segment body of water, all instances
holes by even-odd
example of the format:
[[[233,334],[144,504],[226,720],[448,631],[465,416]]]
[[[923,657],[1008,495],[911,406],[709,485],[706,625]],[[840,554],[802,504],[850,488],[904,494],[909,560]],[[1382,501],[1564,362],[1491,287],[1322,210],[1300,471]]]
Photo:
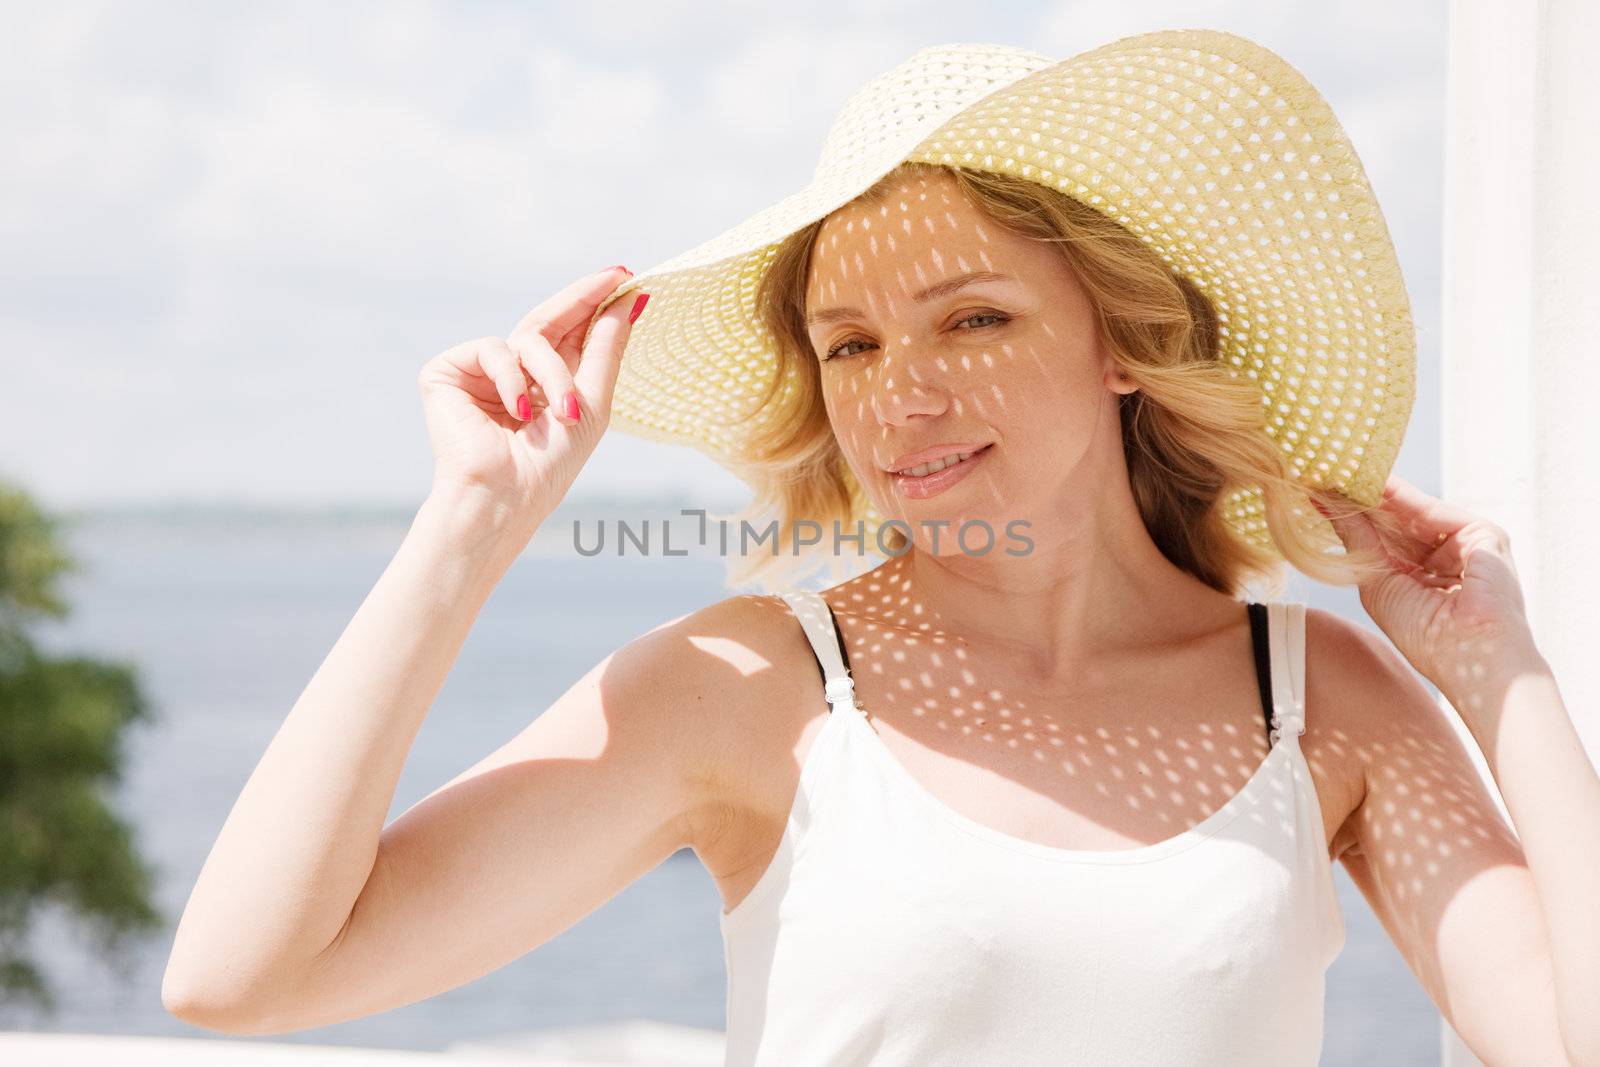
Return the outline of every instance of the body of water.
[[[139,949],[131,974],[116,974],[95,956],[65,915],[46,910],[32,943],[62,1003],[54,1017],[7,1006],[4,1024],[9,1029],[205,1036],[164,1012],[159,990],[173,929],[203,862],[242,786],[298,696],[391,558],[406,532],[411,516],[219,514],[104,514],[68,529],[69,547],[85,566],[66,586],[74,615],[38,635],[48,648],[134,662],[156,708],[157,722],[128,734],[127,776],[114,793],[118,809],[134,827],[139,851],[158,870],[158,905],[169,918],[168,930]],[[520,1030],[642,1018],[718,1028],[724,1025],[725,974],[718,924],[720,896],[693,853],[684,849],[539,950],[456,990],[387,1013],[274,1039],[430,1050]],[[483,610],[417,739],[390,810],[390,819],[512,737],[604,655],[662,622],[725,596],[723,561],[712,556],[579,556],[567,529],[537,543],[510,571]],[[1342,868],[1335,872],[1348,930],[1346,947],[1329,972],[1325,1065],[1438,1063],[1438,1016]],[[1312,603],[1342,611],[1348,601],[1312,596]]]

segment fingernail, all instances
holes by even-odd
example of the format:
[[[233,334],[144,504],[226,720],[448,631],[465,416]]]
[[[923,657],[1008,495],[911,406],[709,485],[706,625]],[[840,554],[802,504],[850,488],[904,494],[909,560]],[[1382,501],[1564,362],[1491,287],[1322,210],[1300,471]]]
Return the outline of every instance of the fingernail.
[[[645,293],[638,296],[629,315],[629,320],[630,324],[634,323],[643,310],[650,297],[651,294]]]
[[[519,395],[517,402],[517,410],[519,418],[527,422],[531,417],[531,404],[529,398],[525,395]]]
[[[634,273],[626,266],[618,264],[604,269],[602,273],[615,270],[622,270],[631,277]]]
[[[572,392],[568,392],[565,397],[564,404],[564,409],[566,417],[576,422],[580,419],[580,413],[577,395]]]

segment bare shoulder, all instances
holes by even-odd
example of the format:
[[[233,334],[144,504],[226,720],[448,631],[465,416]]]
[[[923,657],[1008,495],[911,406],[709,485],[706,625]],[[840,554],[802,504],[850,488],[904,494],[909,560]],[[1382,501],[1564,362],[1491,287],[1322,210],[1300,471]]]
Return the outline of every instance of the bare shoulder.
[[[1325,609],[1307,608],[1306,626],[1308,703],[1312,685],[1321,687],[1319,710],[1324,716],[1332,716],[1341,728],[1355,730],[1362,739],[1372,740],[1393,732],[1397,704],[1412,703],[1419,698],[1433,704],[1425,683],[1383,635]]]
[[[675,693],[677,743],[688,746],[681,756],[697,797],[687,843],[702,857],[717,849],[719,841],[737,836],[743,812],[766,808],[774,756],[786,750],[803,725],[808,693],[821,690],[807,638],[789,608],[778,595],[739,593],[665,622],[631,642],[621,684],[670,687]]]
[[[1383,635],[1333,612],[1308,607],[1306,614],[1306,682],[1307,732],[1304,740],[1308,761],[1339,795],[1343,818],[1334,839],[1334,857],[1356,846],[1355,817],[1368,792],[1368,776],[1375,755],[1424,731],[1451,729],[1423,681]]]

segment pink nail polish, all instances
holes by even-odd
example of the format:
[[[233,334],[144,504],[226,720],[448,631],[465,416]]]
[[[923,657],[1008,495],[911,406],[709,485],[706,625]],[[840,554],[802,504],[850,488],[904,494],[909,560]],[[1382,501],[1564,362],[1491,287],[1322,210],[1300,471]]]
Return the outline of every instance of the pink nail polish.
[[[629,320],[630,324],[634,323],[642,312],[651,295],[645,293],[638,296],[629,315]]]
[[[531,417],[531,404],[529,398],[525,395],[520,395],[517,401],[517,409],[519,418],[527,422]]]
[[[567,418],[577,422],[580,418],[580,413],[578,399],[575,393],[568,392],[565,397],[564,408]]]

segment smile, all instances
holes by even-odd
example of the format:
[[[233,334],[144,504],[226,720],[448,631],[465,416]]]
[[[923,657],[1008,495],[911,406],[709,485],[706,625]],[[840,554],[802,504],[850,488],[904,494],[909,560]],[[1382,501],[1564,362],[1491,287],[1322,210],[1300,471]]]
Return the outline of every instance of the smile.
[[[890,476],[897,490],[908,498],[924,499],[941,493],[964,478],[981,463],[992,449],[992,443],[969,453],[958,453],[927,464],[915,466],[904,472],[890,472]]]

